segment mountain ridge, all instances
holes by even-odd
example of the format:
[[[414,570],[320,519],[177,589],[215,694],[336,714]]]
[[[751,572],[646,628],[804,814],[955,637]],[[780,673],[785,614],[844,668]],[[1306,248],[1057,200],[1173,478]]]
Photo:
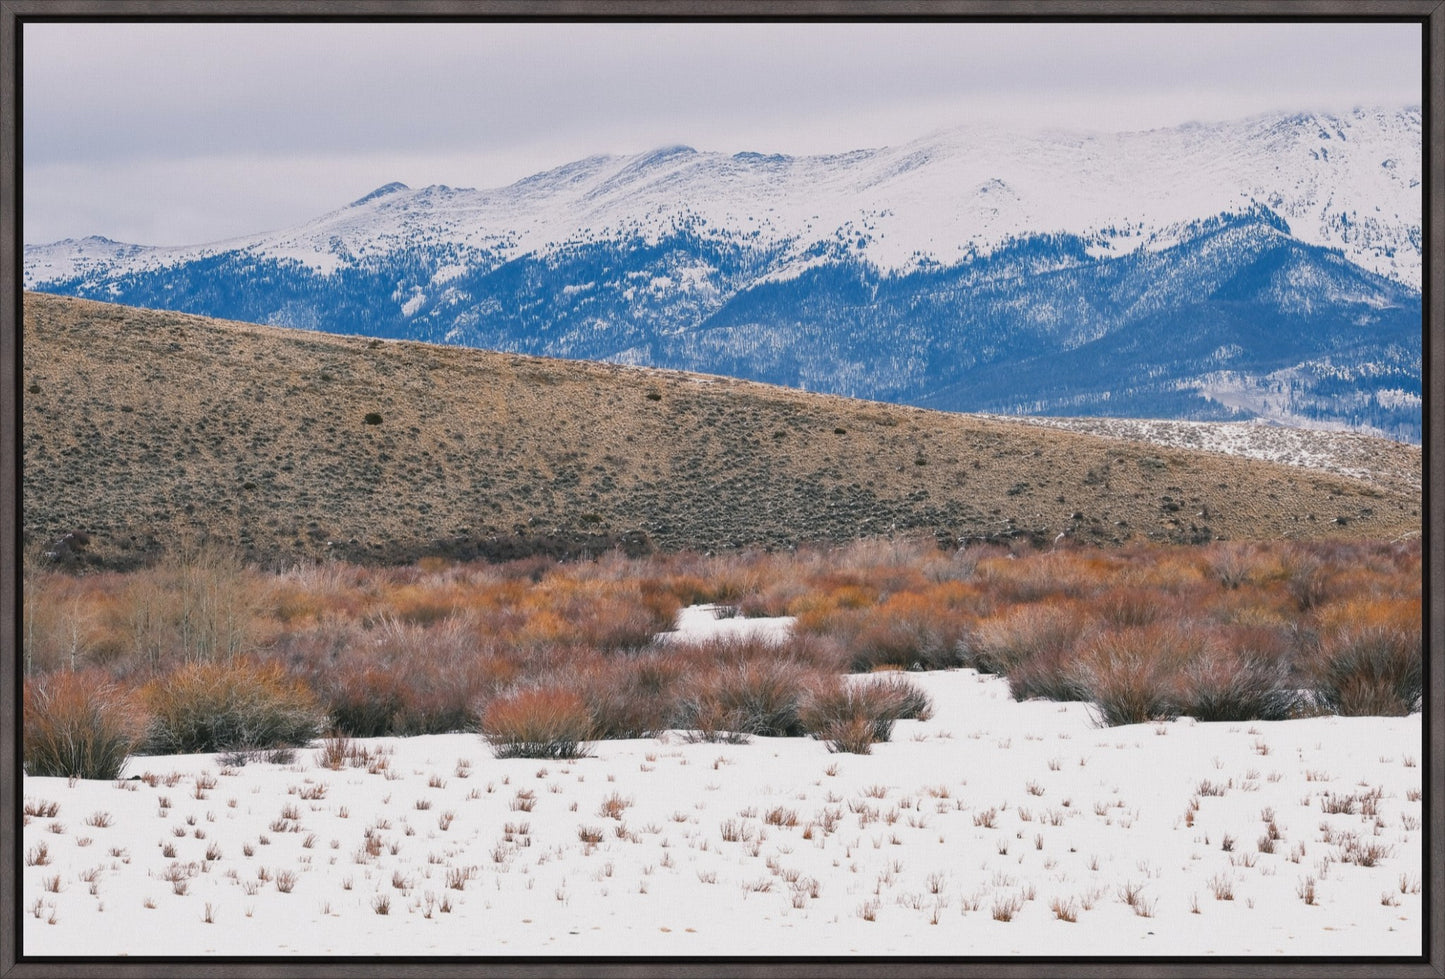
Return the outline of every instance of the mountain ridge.
[[[681,145],[622,156],[597,155],[557,166],[500,188],[475,190],[436,185],[415,189],[392,181],[346,206],[286,231],[246,236],[183,248],[155,248],[156,253],[209,254],[218,248],[261,247],[274,257],[297,254],[285,246],[302,242],[320,253],[329,249],[332,235],[346,231],[359,205],[372,212],[396,210],[397,223],[412,230],[425,227],[461,246],[492,239],[491,232],[450,221],[445,209],[453,204],[508,229],[525,224],[516,216],[487,213],[487,208],[535,204],[538,189],[577,188],[576,200],[612,200],[609,191],[643,178],[669,192],[656,209],[666,216],[701,215],[712,226],[738,232],[722,216],[739,209],[741,223],[774,228],[776,240],[799,238],[817,220],[827,228],[804,245],[866,220],[897,223],[897,207],[922,205],[929,217],[957,225],[957,213],[938,214],[939,181],[910,185],[910,197],[884,216],[879,201],[857,201],[857,191],[927,169],[956,189],[960,174],[981,175],[969,185],[982,192],[1031,182],[1052,184],[1043,214],[1023,225],[996,226],[982,233],[949,235],[949,258],[988,247],[1019,232],[1093,234],[1137,245],[1141,228],[1130,228],[1117,198],[1144,199],[1174,220],[1155,217],[1156,231],[1255,201],[1284,215],[1305,242],[1346,245],[1357,265],[1372,267],[1362,229],[1346,235],[1337,221],[1351,210],[1350,200],[1368,191],[1377,209],[1411,204],[1384,246],[1405,248],[1418,234],[1419,203],[1409,193],[1420,185],[1420,109],[1412,105],[1398,110],[1362,109],[1343,115],[1273,113],[1228,123],[1194,124],[1122,133],[1078,133],[1056,130],[1024,134],[967,126],[941,130],[902,145],[809,157],[747,153],[700,152]],[[517,246],[529,250],[570,241],[583,226],[605,228],[620,216],[602,211],[578,211],[570,198],[542,217],[542,229]],[[904,267],[916,250],[919,227],[892,233],[906,239],[884,259],[865,248],[864,255],[880,268]],[[1205,207],[1173,183],[1186,170],[1198,185],[1223,175],[1232,179],[1207,190]],[[715,193],[730,189],[710,180],[714,175],[743,179],[753,175],[755,167],[765,180],[739,184],[744,203]],[[676,191],[701,168],[714,197]],[[1415,239],[1413,260],[1396,277],[1419,288],[1418,243]],[[774,179],[780,168],[812,185],[807,195]],[[52,280],[39,263],[27,261],[26,287]],[[845,216],[830,223],[807,212],[827,204]],[[1061,200],[1083,196],[1105,210],[1063,206]],[[1321,190],[1321,170],[1349,176]],[[991,171],[1025,166],[1029,175],[1011,178]],[[796,199],[795,214],[775,214],[786,198]],[[1150,140],[1168,140],[1163,147],[1139,158]],[[621,217],[644,224],[629,201]],[[1347,135],[1357,126],[1356,142],[1373,144],[1356,152]],[[1286,162],[1296,170],[1281,177],[1269,176]],[[351,253],[365,253],[364,243],[350,241]],[[26,245],[26,251],[38,256],[45,245]],[[1329,163],[1329,142],[1336,144],[1335,164]],[[759,200],[771,213],[753,213]],[[1078,180],[1084,179],[1091,192],[1081,194]],[[318,271],[330,263],[315,257]]]
[[[1409,109],[1273,116],[1134,133],[1012,135],[972,128],[945,130],[900,146],[813,157],[705,152],[677,145],[630,156],[589,156],[490,191],[384,184],[352,204],[287,231],[184,249],[73,242],[25,249],[26,286],[59,293],[301,328],[729,374],[771,383],[953,410],[1035,414],[1054,411],[1209,420],[1258,418],[1420,440],[1420,112]]]

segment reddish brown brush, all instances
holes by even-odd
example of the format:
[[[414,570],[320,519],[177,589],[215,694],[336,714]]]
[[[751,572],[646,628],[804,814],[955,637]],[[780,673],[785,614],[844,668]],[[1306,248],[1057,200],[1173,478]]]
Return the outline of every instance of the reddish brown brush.
[[[288,674],[279,663],[237,660],[191,664],[150,682],[142,692],[153,721],[147,746],[158,753],[193,753],[303,745],[316,735],[322,718],[315,697],[300,680]]]
[[[591,714],[582,696],[573,690],[553,685],[525,688],[499,698],[488,705],[482,718],[482,732],[490,741],[497,756],[503,758],[527,757],[563,759],[585,757],[594,734]]]
[[[145,735],[146,717],[136,697],[98,672],[62,671],[26,681],[22,697],[22,754],[25,771],[32,776],[62,776],[89,779],[113,779],[119,776],[127,756],[139,747]]]
[[[1204,720],[1270,719],[1306,712],[1403,713],[1418,709],[1422,680],[1422,547],[1418,541],[1223,542],[1197,547],[1135,545],[1108,550],[1066,546],[1039,553],[1022,546],[940,550],[932,540],[866,541],[777,553],[606,555],[566,563],[538,556],[499,564],[424,559],[411,566],[369,568],[337,561],[269,573],[196,550],[131,573],[67,574],[30,562],[25,571],[21,644],[27,675],[38,678],[70,669],[99,669],[122,686],[146,687],[159,715],[155,748],[277,738],[307,700],[313,720],[352,736],[403,735],[475,729],[490,703],[521,687],[567,688],[585,701],[592,738],[645,736],[673,727],[724,739],[801,732],[796,706],[818,680],[844,672],[965,666],[1006,676],[1015,698],[1092,699],[1102,720],[1189,714]],[[683,604],[722,603],[735,615],[789,613],[798,618],[786,643],[656,643]],[[180,735],[179,717],[215,717]],[[202,683],[194,671],[209,662],[216,673]],[[283,737],[301,738],[305,723]]]
[[[933,714],[930,698],[903,676],[880,676],[854,682],[833,676],[810,688],[800,710],[800,722],[811,735],[826,742],[831,751],[868,754],[872,744],[890,740],[895,722],[901,719],[927,720]]]

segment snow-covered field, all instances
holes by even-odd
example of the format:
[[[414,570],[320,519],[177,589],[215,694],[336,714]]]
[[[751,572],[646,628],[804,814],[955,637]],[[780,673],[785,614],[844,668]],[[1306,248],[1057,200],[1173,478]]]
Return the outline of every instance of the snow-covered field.
[[[1173,723],[1100,729],[1085,705],[1011,701],[1005,681],[961,670],[910,676],[936,704],[930,721],[904,721],[868,756],[833,754],[818,740],[756,738],[749,744],[690,743],[674,731],[656,739],[597,743],[592,757],[575,761],[499,760],[474,733],[362,741],[371,762],[328,769],[313,748],[287,762],[227,765],[217,756],[134,757],[118,783],[25,778],[24,955],[324,956],[1053,955],[1419,955],[1422,943],[1422,718],[1335,718],[1232,724]],[[695,610],[678,623],[685,629],[786,628],[786,621],[720,619]]]

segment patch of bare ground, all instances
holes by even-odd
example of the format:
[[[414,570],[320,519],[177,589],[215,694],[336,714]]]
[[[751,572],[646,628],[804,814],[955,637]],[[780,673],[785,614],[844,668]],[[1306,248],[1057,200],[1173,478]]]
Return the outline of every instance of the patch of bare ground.
[[[23,522],[27,542],[46,547],[65,537],[84,562],[120,567],[139,564],[181,540],[237,546],[250,560],[273,563],[330,555],[370,562],[406,562],[431,553],[461,558],[573,553],[622,545],[632,549],[779,547],[892,534],[932,534],[949,542],[1071,539],[1083,543],[1344,537],[1394,538],[1419,534],[1419,490],[1260,460],[808,393],[718,377],[297,331],[27,293],[22,336]]]

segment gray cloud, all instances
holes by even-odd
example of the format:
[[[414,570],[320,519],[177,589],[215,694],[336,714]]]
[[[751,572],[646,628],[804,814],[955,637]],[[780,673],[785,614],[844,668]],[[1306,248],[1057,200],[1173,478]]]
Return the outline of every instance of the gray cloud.
[[[26,241],[99,233],[127,240],[173,243],[221,238],[305,219],[389,180],[491,187],[592,152],[634,152],[670,141],[705,149],[817,152],[901,142],[937,128],[977,119],[1086,128],[1132,128],[1243,115],[1281,108],[1330,108],[1420,101],[1419,26],[1406,24],[906,24],[176,24],[27,24],[24,28],[24,173]]]

